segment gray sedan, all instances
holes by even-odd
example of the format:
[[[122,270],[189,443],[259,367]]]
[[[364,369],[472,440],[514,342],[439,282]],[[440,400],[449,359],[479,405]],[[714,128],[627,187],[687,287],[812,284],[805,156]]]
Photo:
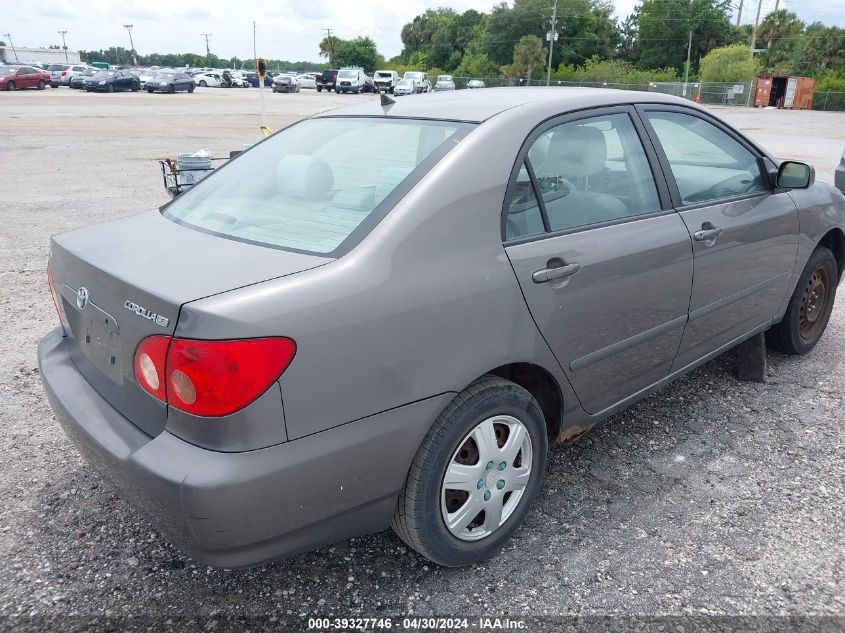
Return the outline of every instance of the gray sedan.
[[[751,336],[767,331],[771,347],[788,354],[808,354],[824,335],[845,261],[845,196],[815,179],[811,166],[779,161],[703,108],[662,94],[564,88],[504,88],[443,94],[424,99],[370,101],[303,120],[259,143],[159,210],[57,235],[52,240],[48,277],[61,324],[38,345],[41,376],[57,419],[89,462],[158,525],[163,533],[202,563],[225,567],[252,565],[391,526],[409,546],[442,566],[466,565],[492,556],[523,522],[541,487],[550,442],[567,440]]]

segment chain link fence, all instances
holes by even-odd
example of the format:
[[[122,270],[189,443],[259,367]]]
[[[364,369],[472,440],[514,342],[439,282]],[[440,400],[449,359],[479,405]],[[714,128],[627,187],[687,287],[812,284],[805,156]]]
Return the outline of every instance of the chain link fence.
[[[837,92],[828,91],[824,92],[815,92],[813,100],[813,109],[825,111],[845,111],[845,92]]]

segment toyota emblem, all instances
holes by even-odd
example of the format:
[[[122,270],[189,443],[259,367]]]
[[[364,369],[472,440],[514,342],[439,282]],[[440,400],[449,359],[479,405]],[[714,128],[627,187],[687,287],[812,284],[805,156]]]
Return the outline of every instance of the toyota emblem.
[[[77,292],[76,303],[79,310],[84,310],[87,305],[89,301],[89,294],[87,288],[83,286],[79,288]]]

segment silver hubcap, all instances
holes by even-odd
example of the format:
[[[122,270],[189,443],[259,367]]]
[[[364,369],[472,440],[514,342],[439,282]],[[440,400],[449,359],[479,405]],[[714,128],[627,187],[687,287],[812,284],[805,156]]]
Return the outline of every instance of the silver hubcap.
[[[441,489],[441,514],[447,528],[457,538],[467,541],[475,541],[490,535],[505,523],[518,506],[530,479],[533,454],[530,435],[522,422],[512,416],[500,415],[486,419],[469,432],[461,442],[448,464]]]

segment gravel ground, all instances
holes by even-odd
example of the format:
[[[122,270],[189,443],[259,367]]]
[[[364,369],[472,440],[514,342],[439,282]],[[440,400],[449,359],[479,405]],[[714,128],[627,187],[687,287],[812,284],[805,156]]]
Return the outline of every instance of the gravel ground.
[[[841,300],[819,347],[805,359],[770,354],[767,385],[736,382],[733,353],[726,354],[615,417],[577,442],[552,449],[545,486],[524,527],[497,557],[485,564],[462,570],[439,569],[409,550],[390,532],[351,541],[253,570],[214,570],[196,564],[171,546],[81,460],[53,419],[40,385],[35,356],[36,341],[57,322],[44,275],[49,235],[69,228],[139,212],[166,201],[155,158],[205,147],[219,154],[257,139],[258,91],[204,90],[191,95],[85,94],[62,90],[5,94],[0,99],[0,151],[4,165],[0,243],[0,303],[4,311],[0,353],[0,395],[4,403],[0,445],[0,629],[71,630],[280,628],[305,629],[308,616],[377,617],[401,614],[527,618],[526,628],[629,630],[730,630],[845,630],[845,412],[845,306]],[[830,182],[845,140],[845,115],[832,113],[719,110],[722,115],[778,154],[815,162],[820,179]],[[297,95],[266,95],[273,127],[334,105],[366,98],[302,92]],[[594,618],[608,615],[641,617],[630,620]]]

